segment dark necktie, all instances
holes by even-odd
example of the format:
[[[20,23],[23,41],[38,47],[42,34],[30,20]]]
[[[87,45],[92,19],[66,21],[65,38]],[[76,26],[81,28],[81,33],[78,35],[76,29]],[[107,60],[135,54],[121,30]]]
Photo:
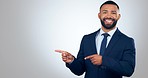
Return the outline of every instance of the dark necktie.
[[[103,55],[105,51],[107,42],[107,37],[110,35],[108,33],[104,33],[102,34],[104,37],[101,43],[100,51],[100,55]]]

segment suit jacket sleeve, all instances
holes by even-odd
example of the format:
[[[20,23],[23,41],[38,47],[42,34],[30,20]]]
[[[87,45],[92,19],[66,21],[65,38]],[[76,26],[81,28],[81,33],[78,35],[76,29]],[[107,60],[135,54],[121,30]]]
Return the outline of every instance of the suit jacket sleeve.
[[[134,40],[132,38],[128,38],[128,40],[126,40],[126,45],[124,49],[123,48],[123,52],[121,60],[117,60],[111,57],[107,56],[103,56],[102,61],[102,65],[107,67],[108,68],[113,72],[123,76],[128,76],[128,77],[132,75],[134,71],[135,65],[135,49]]]
[[[86,70],[85,67],[84,60],[83,47],[85,38],[84,40],[85,35],[82,39],[79,52],[77,56],[77,58],[75,58],[73,62],[71,64],[67,64],[66,62],[66,67],[67,67],[76,75],[82,75],[85,71]]]

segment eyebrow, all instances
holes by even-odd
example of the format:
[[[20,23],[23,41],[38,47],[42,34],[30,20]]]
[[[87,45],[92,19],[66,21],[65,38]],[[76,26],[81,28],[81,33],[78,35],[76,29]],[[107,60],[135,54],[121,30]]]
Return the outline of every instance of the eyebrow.
[[[116,11],[110,11],[113,12],[118,12]]]
[[[105,12],[109,10],[102,10],[103,12],[106,11]],[[114,10],[112,11],[110,12],[118,12]]]
[[[101,10],[104,11],[109,11],[107,10]]]

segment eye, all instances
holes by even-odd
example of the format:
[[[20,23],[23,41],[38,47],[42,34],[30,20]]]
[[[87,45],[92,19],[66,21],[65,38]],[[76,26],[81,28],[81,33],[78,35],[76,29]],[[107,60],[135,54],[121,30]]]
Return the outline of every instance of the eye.
[[[113,13],[111,14],[115,14],[117,13]]]
[[[112,14],[117,14],[117,12],[112,12]]]
[[[106,14],[106,12],[103,12],[103,14]]]
[[[104,11],[101,13],[105,14],[108,12]]]

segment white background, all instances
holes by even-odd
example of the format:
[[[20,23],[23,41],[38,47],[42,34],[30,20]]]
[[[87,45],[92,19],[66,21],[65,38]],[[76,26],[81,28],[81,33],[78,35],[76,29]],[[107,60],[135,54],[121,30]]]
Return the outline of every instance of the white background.
[[[68,51],[75,56],[77,55],[82,37],[83,35],[91,33],[99,29],[101,25],[97,15],[98,14],[100,5],[105,1],[103,0],[1,0],[0,3],[0,78],[83,78],[83,76],[77,76],[70,72],[70,70],[65,67],[65,63],[61,59],[61,54],[53,52],[56,49],[60,49]],[[136,49],[136,68],[134,73],[131,78],[146,78],[147,76],[146,72],[148,72],[147,65],[148,67],[147,58],[148,60],[147,53],[148,49],[147,47],[148,43],[146,40],[148,39],[147,22],[148,15],[147,8],[147,4],[146,0],[135,0],[137,1],[129,0],[114,0],[119,4],[120,8],[121,18],[118,22],[117,27],[118,25],[119,29],[127,35],[135,39]]]

